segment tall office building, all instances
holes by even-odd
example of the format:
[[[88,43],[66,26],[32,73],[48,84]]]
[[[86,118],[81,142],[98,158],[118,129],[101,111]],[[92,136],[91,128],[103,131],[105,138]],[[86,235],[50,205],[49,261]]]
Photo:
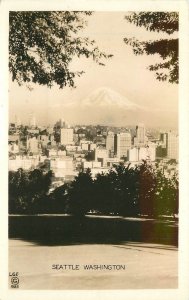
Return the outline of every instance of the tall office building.
[[[114,155],[114,140],[115,134],[113,132],[109,131],[106,138],[106,150],[108,150],[109,157],[113,157]]]
[[[167,135],[167,157],[171,159],[175,159],[178,160],[178,157],[179,139],[177,134],[170,132],[168,132]]]
[[[145,134],[145,128],[144,124],[140,123],[136,126],[136,137],[134,139],[134,146],[141,147],[139,146],[144,146],[147,140],[147,138]]]
[[[115,140],[114,149],[116,157],[119,158],[127,157],[128,155],[128,151],[131,147],[131,134],[127,132],[125,133],[120,133],[115,135]]]
[[[160,138],[156,148],[156,158],[160,158],[167,157],[167,138],[168,134],[163,132],[160,133]]]
[[[102,166],[106,166],[107,164],[108,154],[108,150],[104,148],[96,148],[95,151],[95,161],[97,162],[101,162],[102,164]]]
[[[73,129],[71,128],[62,128],[61,131],[61,138],[60,140],[62,145],[69,145],[73,144],[73,137],[74,139]]]
[[[161,132],[160,135],[160,140],[161,144],[163,147],[167,147],[167,133],[163,132]]]
[[[65,118],[61,118],[59,122],[61,128],[66,128],[66,123],[64,119]]]
[[[157,148],[156,155],[159,157],[166,157],[170,159],[174,159],[178,160],[179,140],[179,139],[178,135],[170,131],[168,132],[164,132],[160,134],[160,139],[159,144]]]
[[[150,146],[142,147],[135,147],[129,150],[128,153],[128,160],[131,162],[138,162],[144,160],[151,161],[155,161],[156,157],[156,151],[155,144],[151,144]]]
[[[30,137],[32,138],[28,138],[27,141],[27,148],[28,152],[32,153],[33,154],[38,154],[39,152],[39,142],[37,138],[35,137]]]

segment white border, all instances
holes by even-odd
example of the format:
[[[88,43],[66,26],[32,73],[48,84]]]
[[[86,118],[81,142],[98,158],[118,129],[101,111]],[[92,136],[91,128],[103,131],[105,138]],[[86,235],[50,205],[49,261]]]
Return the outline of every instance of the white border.
[[[2,121],[0,129],[0,164],[1,168],[0,193],[1,197],[0,204],[0,234],[1,238],[0,243],[0,300],[28,300],[33,299],[37,300],[68,299],[102,299],[106,298],[110,300],[115,298],[120,299],[144,299],[157,300],[161,299],[168,300],[189,299],[189,175],[189,105],[188,101],[189,89],[189,52],[188,48],[189,42],[189,9],[187,1],[161,0],[144,1],[111,0],[60,0],[58,1],[36,0],[25,1],[9,0],[0,1],[0,35],[1,39],[0,54],[0,117]],[[8,162],[8,148],[7,144],[8,136],[8,68],[8,16],[9,10],[86,10],[109,11],[179,11],[180,15],[180,45],[179,49],[180,67],[179,102],[179,112],[180,162],[180,198],[179,263],[179,288],[172,290],[160,290],[156,289],[150,290],[132,290],[88,291],[75,291],[51,290],[45,291],[13,290],[8,290],[8,220],[7,216],[8,208],[7,178]]]

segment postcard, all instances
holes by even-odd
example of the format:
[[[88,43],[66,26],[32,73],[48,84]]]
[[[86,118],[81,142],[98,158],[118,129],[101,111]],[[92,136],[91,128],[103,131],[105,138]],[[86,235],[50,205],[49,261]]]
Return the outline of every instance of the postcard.
[[[124,299],[188,299],[189,258],[188,211],[188,116],[189,108],[187,99],[188,89],[188,6],[186,1],[95,1],[87,1],[1,1],[1,21],[2,43],[1,56],[2,72],[1,76],[2,90],[1,105],[2,131],[1,143],[2,147],[1,162],[2,167],[1,198],[2,239],[1,248],[1,290],[0,299],[96,299],[100,297]]]

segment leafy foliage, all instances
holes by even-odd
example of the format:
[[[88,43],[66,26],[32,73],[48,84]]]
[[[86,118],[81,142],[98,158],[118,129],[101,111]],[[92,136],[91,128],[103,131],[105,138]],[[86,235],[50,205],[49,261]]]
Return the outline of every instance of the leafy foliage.
[[[135,216],[147,216],[156,218],[161,215],[173,215],[178,213],[178,201],[179,187],[176,175],[171,178],[166,178],[160,169],[153,167],[144,161],[142,165],[131,168],[129,164],[126,168],[123,164],[114,166],[107,174],[99,174],[93,180],[89,169],[85,172],[80,172],[73,182],[61,186],[56,189],[48,196],[47,193],[50,185],[51,173],[43,175],[41,170],[37,170],[26,172],[20,169],[16,172],[10,172],[9,177],[9,209],[10,213],[69,213],[79,217],[91,212],[107,215]]]
[[[93,182],[89,168],[86,172],[80,172],[79,174],[74,181],[73,181],[68,189],[68,198],[69,212],[75,215],[85,215],[90,209],[93,196]]]
[[[37,169],[28,172],[21,169],[16,172],[9,172],[9,213],[31,213],[35,212],[37,205],[39,209],[39,202],[44,198],[45,198],[49,189],[51,182],[52,173],[48,172],[47,174],[43,174],[41,170]]]
[[[166,80],[171,83],[178,83],[179,79],[179,70],[178,47],[178,38],[163,38],[158,40],[150,41],[140,41],[134,38],[125,38],[124,40],[126,44],[132,46],[134,54],[139,55],[145,54],[150,55],[158,54],[163,61],[149,66],[149,70],[156,71],[156,78],[161,81],[165,81]],[[131,13],[124,17],[127,21],[136,25],[140,27],[145,27],[149,31],[163,32],[169,35],[173,34],[179,30],[179,17],[178,13],[174,12],[141,12],[139,13]]]
[[[85,17],[91,15],[91,12],[63,11],[31,11],[11,11],[9,17],[9,68],[13,81],[17,81],[20,86],[23,83],[36,83],[50,87],[55,83],[61,88],[67,85],[74,88],[74,80],[76,76],[80,76],[83,72],[83,71],[74,72],[70,70],[70,64],[74,56],[81,57],[91,58],[98,64],[103,65],[102,59],[112,56],[101,52],[95,43],[95,41],[78,34],[87,24]]]

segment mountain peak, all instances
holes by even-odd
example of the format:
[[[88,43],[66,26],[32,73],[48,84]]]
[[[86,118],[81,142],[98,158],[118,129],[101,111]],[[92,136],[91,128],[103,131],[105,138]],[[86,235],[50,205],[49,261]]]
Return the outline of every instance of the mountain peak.
[[[114,107],[125,108],[134,110],[140,107],[136,105],[136,104],[128,100],[128,99],[112,89],[108,87],[104,86],[97,89],[91,93],[85,98],[80,101],[80,105],[82,106],[86,106],[105,107]]]

